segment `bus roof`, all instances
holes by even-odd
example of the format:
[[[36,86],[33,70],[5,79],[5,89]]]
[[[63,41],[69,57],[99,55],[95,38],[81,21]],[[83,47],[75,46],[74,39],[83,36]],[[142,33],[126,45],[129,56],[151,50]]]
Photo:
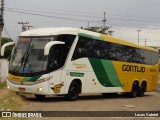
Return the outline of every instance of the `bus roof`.
[[[69,34],[76,35],[80,34],[88,37],[100,39],[102,40],[102,39],[108,42],[110,42],[124,45],[129,46],[130,46],[143,49],[154,51],[159,52],[156,49],[152,48],[139,45],[135,44],[134,43],[119,39],[120,38],[116,38],[108,35],[98,33],[85,30],[77,28],[61,27],[57,28],[42,28],[30,30],[26,31],[21,33],[20,36],[49,36],[61,34]]]
[[[48,36],[62,34],[72,34],[77,35],[78,33],[78,28],[70,28],[64,27],[61,27],[57,28],[42,28],[30,30],[26,31],[21,33],[20,36]]]

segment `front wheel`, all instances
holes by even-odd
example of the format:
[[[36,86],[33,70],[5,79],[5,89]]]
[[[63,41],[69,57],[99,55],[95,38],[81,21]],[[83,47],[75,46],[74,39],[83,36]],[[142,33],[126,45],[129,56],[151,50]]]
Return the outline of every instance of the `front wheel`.
[[[70,86],[68,93],[66,96],[66,99],[70,101],[73,101],[77,99],[79,95],[80,91],[80,87],[78,83],[75,81],[73,81]]]

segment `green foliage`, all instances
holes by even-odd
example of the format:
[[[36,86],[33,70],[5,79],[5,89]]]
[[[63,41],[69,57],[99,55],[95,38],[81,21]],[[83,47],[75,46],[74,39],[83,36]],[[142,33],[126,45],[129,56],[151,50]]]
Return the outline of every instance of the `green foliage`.
[[[4,53],[4,58],[8,58],[9,60],[11,53],[13,47],[11,46],[8,47],[6,47],[5,54]],[[1,46],[6,43],[14,41],[10,38],[2,37],[1,42]]]
[[[85,28],[83,29],[87,30],[100,33],[108,35],[112,35],[114,31],[108,30],[111,28],[109,27],[102,27],[92,26],[94,27]]]

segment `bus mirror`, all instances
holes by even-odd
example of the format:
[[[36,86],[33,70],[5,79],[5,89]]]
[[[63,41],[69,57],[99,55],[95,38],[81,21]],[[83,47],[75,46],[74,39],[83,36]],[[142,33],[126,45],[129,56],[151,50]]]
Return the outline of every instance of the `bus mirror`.
[[[65,42],[59,41],[52,41],[48,43],[45,45],[44,51],[44,55],[48,55],[51,47],[54,45],[61,44],[65,44]]]
[[[5,43],[1,48],[1,56],[4,56],[5,48],[9,46],[11,46],[15,44],[15,42],[7,42],[9,43]]]

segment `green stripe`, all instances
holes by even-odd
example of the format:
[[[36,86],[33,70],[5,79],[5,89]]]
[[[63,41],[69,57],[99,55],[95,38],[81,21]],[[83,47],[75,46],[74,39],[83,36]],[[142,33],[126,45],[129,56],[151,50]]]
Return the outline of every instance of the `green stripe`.
[[[35,81],[41,77],[42,76],[35,76],[33,77],[24,77],[24,80],[29,81]]]
[[[123,86],[120,82],[116,71],[114,66],[112,62],[108,60],[101,60],[93,58],[89,58],[89,60],[94,71],[98,80],[100,83],[102,85],[106,87],[121,87]]]
[[[102,63],[101,60],[95,59],[94,58],[90,58],[89,60],[95,73],[97,78],[101,85],[105,86],[106,87],[114,87],[110,81],[107,75]]]
[[[115,68],[112,62],[113,61],[105,60],[101,60],[102,63],[105,69],[105,73],[106,72],[109,79],[113,86],[114,85],[116,87],[120,87],[124,86],[121,84],[119,79]]]
[[[79,36],[85,37],[98,40],[104,41],[104,39],[99,37],[90,35],[83,33],[79,33]]]
[[[81,33],[79,33],[79,36],[90,38],[92,38],[92,36],[87,34]]]

